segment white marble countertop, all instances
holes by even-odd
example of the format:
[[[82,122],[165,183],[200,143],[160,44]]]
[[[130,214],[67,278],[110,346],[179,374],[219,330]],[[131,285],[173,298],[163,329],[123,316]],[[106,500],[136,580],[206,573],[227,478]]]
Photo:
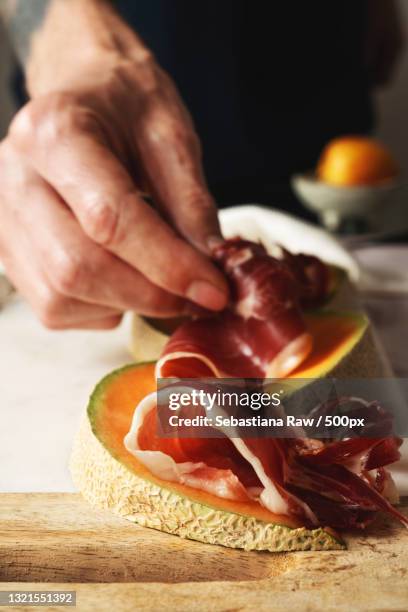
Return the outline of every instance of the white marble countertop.
[[[73,438],[90,393],[98,380],[111,370],[133,360],[126,348],[129,334],[127,319],[117,330],[106,332],[73,331],[55,332],[44,329],[27,306],[21,299],[15,298],[0,313],[0,379],[1,401],[0,452],[0,492],[36,491],[59,492],[74,490],[68,471],[67,464]]]

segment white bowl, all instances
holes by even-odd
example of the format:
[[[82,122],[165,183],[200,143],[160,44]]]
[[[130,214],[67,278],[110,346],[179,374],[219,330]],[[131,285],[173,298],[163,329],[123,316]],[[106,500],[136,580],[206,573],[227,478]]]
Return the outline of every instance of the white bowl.
[[[369,219],[377,209],[396,200],[396,196],[403,186],[399,179],[391,179],[374,186],[333,186],[317,179],[314,173],[293,175],[291,182],[293,189],[306,208],[318,214],[324,226],[333,231],[338,229],[342,220],[357,218]]]

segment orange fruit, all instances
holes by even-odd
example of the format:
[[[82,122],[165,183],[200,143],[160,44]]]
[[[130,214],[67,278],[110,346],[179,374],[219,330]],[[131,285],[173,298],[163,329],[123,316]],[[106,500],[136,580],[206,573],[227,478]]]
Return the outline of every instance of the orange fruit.
[[[372,185],[396,177],[400,171],[393,156],[382,144],[371,138],[359,136],[348,136],[332,140],[324,149],[319,160],[317,168],[317,175],[320,180],[333,185],[341,186]]]

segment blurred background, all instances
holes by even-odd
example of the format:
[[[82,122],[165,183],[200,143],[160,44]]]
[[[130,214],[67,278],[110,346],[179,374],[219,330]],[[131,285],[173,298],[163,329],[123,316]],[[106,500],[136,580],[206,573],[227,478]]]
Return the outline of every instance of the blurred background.
[[[376,94],[376,101],[378,117],[378,122],[375,134],[386,144],[393,150],[400,164],[404,177],[407,178],[408,174],[408,141],[406,129],[404,129],[407,124],[408,94],[408,47],[405,46],[401,60],[396,73],[395,78],[389,87]],[[399,0],[400,9],[405,31],[408,31],[408,2],[405,0]]]
[[[408,121],[407,113],[408,105],[408,45],[403,50],[403,56],[398,66],[396,75],[390,85],[376,94],[377,125],[374,135],[379,138],[392,150],[400,165],[404,176],[408,178],[408,141],[407,134],[404,128]],[[3,28],[0,22],[0,138],[4,135],[15,108],[10,89],[10,74],[15,60]],[[401,14],[406,30],[408,30],[408,0],[399,0]]]
[[[408,45],[405,45],[395,73],[391,81],[387,86],[376,89],[374,94],[375,126],[372,136],[380,141],[390,152],[396,160],[400,171],[396,185],[392,183],[385,194],[381,188],[368,189],[364,192],[360,191],[363,197],[361,202],[354,191],[345,189],[338,191],[326,187],[324,183],[317,184],[309,181],[307,175],[299,175],[299,184],[293,176],[292,188],[302,205],[291,211],[307,218],[317,219],[331,231],[362,236],[364,240],[374,235],[378,237],[400,234],[405,235],[408,231],[408,217],[406,210],[408,167],[408,140],[406,131],[408,102]],[[5,135],[9,123],[16,109],[16,102],[13,95],[12,81],[16,60],[5,30],[0,23],[0,139]],[[267,194],[263,197],[240,186],[227,204],[256,200],[265,204],[286,208],[284,195],[280,196],[279,192]],[[403,30],[408,31],[408,0],[398,0]],[[343,223],[344,219],[350,215],[346,211],[347,206],[366,220],[361,224]],[[223,203],[222,198],[215,191],[218,202]]]

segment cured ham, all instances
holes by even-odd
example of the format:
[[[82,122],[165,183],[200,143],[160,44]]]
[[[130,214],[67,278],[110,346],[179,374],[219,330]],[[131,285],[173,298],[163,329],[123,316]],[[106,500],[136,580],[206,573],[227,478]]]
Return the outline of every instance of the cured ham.
[[[239,501],[255,500],[273,513],[295,517],[307,526],[323,525],[341,529],[366,526],[379,510],[387,512],[408,526],[408,519],[400,514],[392,505],[398,498],[393,482],[385,467],[399,459],[400,440],[392,436],[387,413],[375,402],[369,403],[353,398],[343,398],[318,406],[313,412],[314,416],[329,414],[346,399],[355,415],[363,415],[373,437],[317,440],[305,437],[281,438],[228,437],[222,434],[215,438],[158,437],[158,401],[154,392],[144,398],[136,408],[131,428],[124,441],[127,449],[158,478],[200,489],[222,498]],[[328,271],[325,265],[316,258],[304,255],[295,256],[283,250],[281,259],[272,258],[261,245],[233,238],[214,251],[214,257],[230,281],[231,303],[226,311],[218,315],[182,324],[170,338],[156,367],[156,377],[196,378],[209,377],[261,378],[286,376],[303,361],[311,349],[312,339],[305,326],[302,309],[323,302],[329,289]]]
[[[317,307],[325,300],[330,291],[330,277],[329,268],[320,260],[316,257],[310,255],[302,254],[294,255],[285,249],[282,249],[283,255],[283,260],[289,268],[296,282],[299,300],[303,307]]]
[[[209,492],[222,498],[240,501],[247,501],[251,499],[251,485],[258,485],[256,477],[249,473],[249,468],[238,454],[234,454],[230,441],[226,437],[219,445],[219,440],[203,440],[204,444],[196,443],[188,439],[176,438],[163,439],[156,436],[157,426],[156,393],[152,393],[142,400],[135,412],[131,428],[124,441],[126,448],[156,476],[166,481],[183,484]],[[236,474],[231,470],[233,466],[248,487],[247,490]],[[197,454],[206,460],[197,461]],[[213,466],[214,462],[218,467]]]
[[[237,501],[247,501],[251,499],[257,499],[274,514],[289,514],[291,509],[296,514],[301,515],[305,514],[316,523],[313,513],[297,498],[282,487],[279,456],[274,456],[274,448],[269,444],[270,440],[245,440],[227,437],[192,440],[188,438],[158,438],[157,433],[157,418],[156,393],[152,393],[141,402],[135,412],[131,428],[124,441],[127,449],[156,476],[164,480],[188,485],[214,494],[220,497]]]
[[[306,273],[307,267],[301,259],[296,266],[270,256],[262,245],[236,238],[226,242],[214,251],[214,257],[230,281],[231,303],[226,311],[213,317],[190,321],[180,326],[171,337],[157,365],[157,377],[179,376],[179,372],[188,371],[194,376],[239,377],[284,377],[302,363],[312,349],[312,336],[307,332],[301,309],[301,297],[306,294],[313,282]],[[299,273],[304,270],[303,276]]]
[[[272,320],[264,321],[253,318],[246,320],[232,312],[228,311],[210,319],[201,319],[184,323],[171,337],[157,365],[157,377],[183,377],[205,376],[251,378],[272,378],[286,375],[300,364],[310,351],[312,345],[311,336],[306,332],[303,320],[299,317],[290,322],[290,327],[284,328],[284,317],[276,316]]]
[[[398,459],[401,440],[394,438],[375,439],[359,438],[336,441],[298,438],[283,439],[275,438],[230,438],[225,437],[193,439],[187,438],[160,438],[157,434],[157,417],[156,394],[152,393],[144,399],[136,409],[131,429],[125,439],[125,447],[156,476],[166,481],[177,482],[209,492],[222,498],[238,501],[255,500],[275,514],[282,514],[294,517],[311,526],[322,524],[337,528],[365,527],[379,511],[387,512],[408,526],[408,520],[391,505],[398,497],[391,478],[383,466]]]

